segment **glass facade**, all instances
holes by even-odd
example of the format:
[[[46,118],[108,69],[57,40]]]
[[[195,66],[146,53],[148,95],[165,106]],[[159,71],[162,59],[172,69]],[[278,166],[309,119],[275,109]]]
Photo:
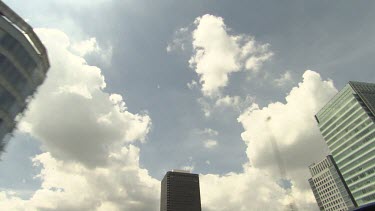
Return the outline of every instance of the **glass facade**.
[[[375,108],[375,84],[351,81],[328,103],[323,108],[316,116],[319,128],[345,181],[358,206],[360,206],[371,202],[375,202]]]
[[[316,164],[315,163],[309,166],[310,171],[313,177],[309,179],[309,182],[320,209],[320,210],[331,211],[345,211],[352,210],[356,206],[354,200],[339,171],[331,155],[329,155],[324,159]]]
[[[195,174],[187,173],[183,172],[169,171],[164,177],[161,183],[161,192],[160,211],[201,211],[200,191],[199,182],[199,175]]]
[[[27,105],[27,99],[31,97],[37,88],[44,80],[49,64],[45,49],[29,25],[5,4],[0,0],[0,151],[2,151],[5,144],[3,140],[6,134],[10,133],[16,125],[15,119],[17,115],[23,112]]]

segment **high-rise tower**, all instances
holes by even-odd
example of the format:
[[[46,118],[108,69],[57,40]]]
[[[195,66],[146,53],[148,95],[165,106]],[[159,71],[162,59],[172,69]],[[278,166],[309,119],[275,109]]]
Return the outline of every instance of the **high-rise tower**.
[[[317,202],[320,210],[345,211],[352,210],[356,206],[354,200],[351,195],[331,155],[329,155],[319,162],[313,164],[309,166],[310,172],[312,176],[309,180],[309,182]]]
[[[161,183],[161,190],[160,211],[201,211],[200,193],[199,180],[199,174],[192,174],[186,171],[176,170],[168,171],[164,177]]]
[[[375,202],[375,84],[370,83],[356,82],[351,81],[320,110],[315,116],[320,130],[332,154],[334,160],[356,203],[360,206],[371,202]]]
[[[29,24],[27,23],[4,3],[0,0],[0,153],[3,149],[4,145],[3,139],[5,135],[12,131],[16,124],[15,117],[25,109],[27,105],[27,99],[31,97],[38,86],[44,81],[49,64],[45,48]]]

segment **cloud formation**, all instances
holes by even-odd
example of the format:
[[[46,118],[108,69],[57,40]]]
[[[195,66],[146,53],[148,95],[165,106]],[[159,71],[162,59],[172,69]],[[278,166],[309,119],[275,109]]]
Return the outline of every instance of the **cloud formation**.
[[[272,146],[272,142],[276,143],[289,175],[296,183],[300,187],[306,187],[308,175],[307,167],[312,161],[318,160],[324,156],[327,149],[317,128],[314,116],[319,110],[337,91],[334,86],[332,81],[326,81],[322,80],[319,74],[313,71],[307,70],[303,75],[303,81],[293,88],[285,99],[287,103],[275,102],[261,109],[257,104],[254,104],[239,116],[238,120],[243,126],[245,131],[241,135],[248,147],[246,152],[254,167],[261,168],[270,172],[275,175],[280,175],[276,160]]]
[[[29,200],[23,200],[10,192],[0,192],[0,210],[7,210],[150,210],[154,210],[158,206],[159,182],[148,175],[148,171],[139,167],[139,148],[132,143],[145,141],[152,121],[148,115],[134,114],[127,111],[127,107],[121,96],[117,94],[110,94],[103,91],[106,85],[100,69],[96,67],[87,65],[82,57],[71,52],[71,45],[69,37],[59,30],[43,29],[38,29],[37,32],[49,51],[51,67],[46,80],[31,103],[20,126],[20,130],[28,133],[42,143],[42,148],[45,152],[33,158],[33,164],[41,166],[42,170],[38,176],[42,182],[41,188],[35,192]],[[95,48],[87,48],[88,52]]]
[[[127,107],[121,96],[104,92],[105,82],[99,68],[87,65],[83,58],[69,51],[70,44],[69,37],[59,30],[40,29],[38,33],[49,50],[52,67],[45,83],[40,89],[24,118],[20,128],[41,141],[44,152],[33,159],[33,163],[42,167],[38,176],[42,182],[41,187],[28,199],[22,199],[15,193],[8,191],[0,191],[0,210],[92,210],[132,210],[136,211],[159,210],[160,181],[150,177],[147,170],[139,166],[139,148],[133,143],[145,141],[151,125],[150,116],[143,114],[134,114],[127,111]],[[279,102],[272,103],[262,108],[255,103],[239,116],[238,120],[245,129],[241,136],[247,147],[248,162],[243,165],[243,171],[238,173],[231,172],[224,175],[207,174],[201,176],[201,195],[203,208],[208,211],[279,210],[293,203],[301,210],[312,210],[317,209],[315,201],[307,185],[308,171],[307,167],[312,161],[320,159],[324,154],[325,146],[317,129],[313,115],[337,92],[332,82],[323,80],[317,72],[307,71],[303,75],[303,80],[285,97],[285,103]],[[282,178],[271,145],[272,140],[277,143],[279,153],[285,164],[287,178]],[[290,180],[291,186],[288,190],[280,185],[280,179]],[[215,136],[219,133],[211,129],[201,131],[208,136]],[[195,168],[193,163],[185,168]]]
[[[309,175],[307,166],[324,156],[325,145],[315,124],[314,115],[337,91],[334,87],[332,81],[323,81],[318,73],[308,70],[303,75],[303,81],[293,88],[285,99],[287,103],[276,102],[262,108],[254,104],[241,114],[238,120],[244,127],[242,138],[247,146],[248,163],[243,164],[243,173],[230,173],[221,176],[209,174],[201,176],[202,198],[205,209],[210,211],[249,210],[282,210],[294,204],[300,210],[316,210],[317,206],[307,182]],[[276,159],[272,146],[272,141],[278,144],[279,155]],[[281,173],[277,158],[286,162],[280,167],[284,168],[285,173]],[[291,187],[286,188],[282,184],[283,180],[291,182]]]
[[[245,70],[258,71],[262,64],[269,59],[273,54],[269,49],[269,44],[260,44],[252,37],[248,35],[233,35],[229,34],[230,31],[225,24],[223,18],[207,14],[197,18],[194,22],[195,29],[192,33],[192,42],[194,53],[189,62],[191,68],[193,68],[200,78],[201,90],[204,96],[214,97],[220,94],[220,89],[227,86],[230,74],[245,69]]]

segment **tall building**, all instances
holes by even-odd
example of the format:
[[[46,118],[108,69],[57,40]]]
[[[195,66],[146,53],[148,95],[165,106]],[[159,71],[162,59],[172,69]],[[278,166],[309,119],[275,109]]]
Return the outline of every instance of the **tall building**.
[[[49,63],[45,48],[29,24],[28,24],[2,1],[0,1],[0,153],[3,149],[5,144],[4,137],[14,129],[16,124],[15,117],[19,114],[23,112],[27,105],[28,100],[33,94],[37,88],[45,79],[46,73],[49,68]]]
[[[160,211],[201,211],[200,191],[199,182],[199,174],[192,174],[186,171],[176,170],[168,171],[164,177],[161,183],[161,194]]]
[[[317,122],[320,130],[330,150],[334,160],[338,167],[354,199],[358,206],[373,202],[375,202],[375,84],[370,83],[356,82],[351,81],[320,110],[315,116]]]
[[[331,155],[329,155],[321,161],[315,164],[315,163],[309,166],[310,172],[312,176],[309,180],[310,185],[317,202],[320,210],[331,211],[346,211],[354,209],[356,205],[353,198],[350,193]]]

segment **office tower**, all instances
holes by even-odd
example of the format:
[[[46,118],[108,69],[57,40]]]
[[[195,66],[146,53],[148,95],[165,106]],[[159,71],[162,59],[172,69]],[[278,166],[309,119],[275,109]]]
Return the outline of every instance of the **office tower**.
[[[46,51],[43,45],[29,24],[28,24],[19,16],[0,0],[0,153],[3,149],[5,144],[3,138],[14,129],[16,124],[15,117],[19,114],[23,112],[27,105],[28,100],[45,78],[49,65]]]
[[[375,202],[375,116],[375,84],[351,81],[320,110],[315,116],[317,122],[320,130],[330,150],[334,160],[346,183],[357,205],[360,206],[368,203]]]
[[[319,162],[315,164],[315,163],[309,166],[310,172],[312,176],[309,180],[310,185],[317,202],[320,210],[333,211],[343,211],[352,210],[355,206],[355,202],[348,189],[331,155],[329,155]]]
[[[160,211],[201,211],[200,193],[199,180],[199,174],[192,174],[186,171],[178,170],[174,170],[172,171],[168,171],[164,177],[161,183],[161,194]]]

